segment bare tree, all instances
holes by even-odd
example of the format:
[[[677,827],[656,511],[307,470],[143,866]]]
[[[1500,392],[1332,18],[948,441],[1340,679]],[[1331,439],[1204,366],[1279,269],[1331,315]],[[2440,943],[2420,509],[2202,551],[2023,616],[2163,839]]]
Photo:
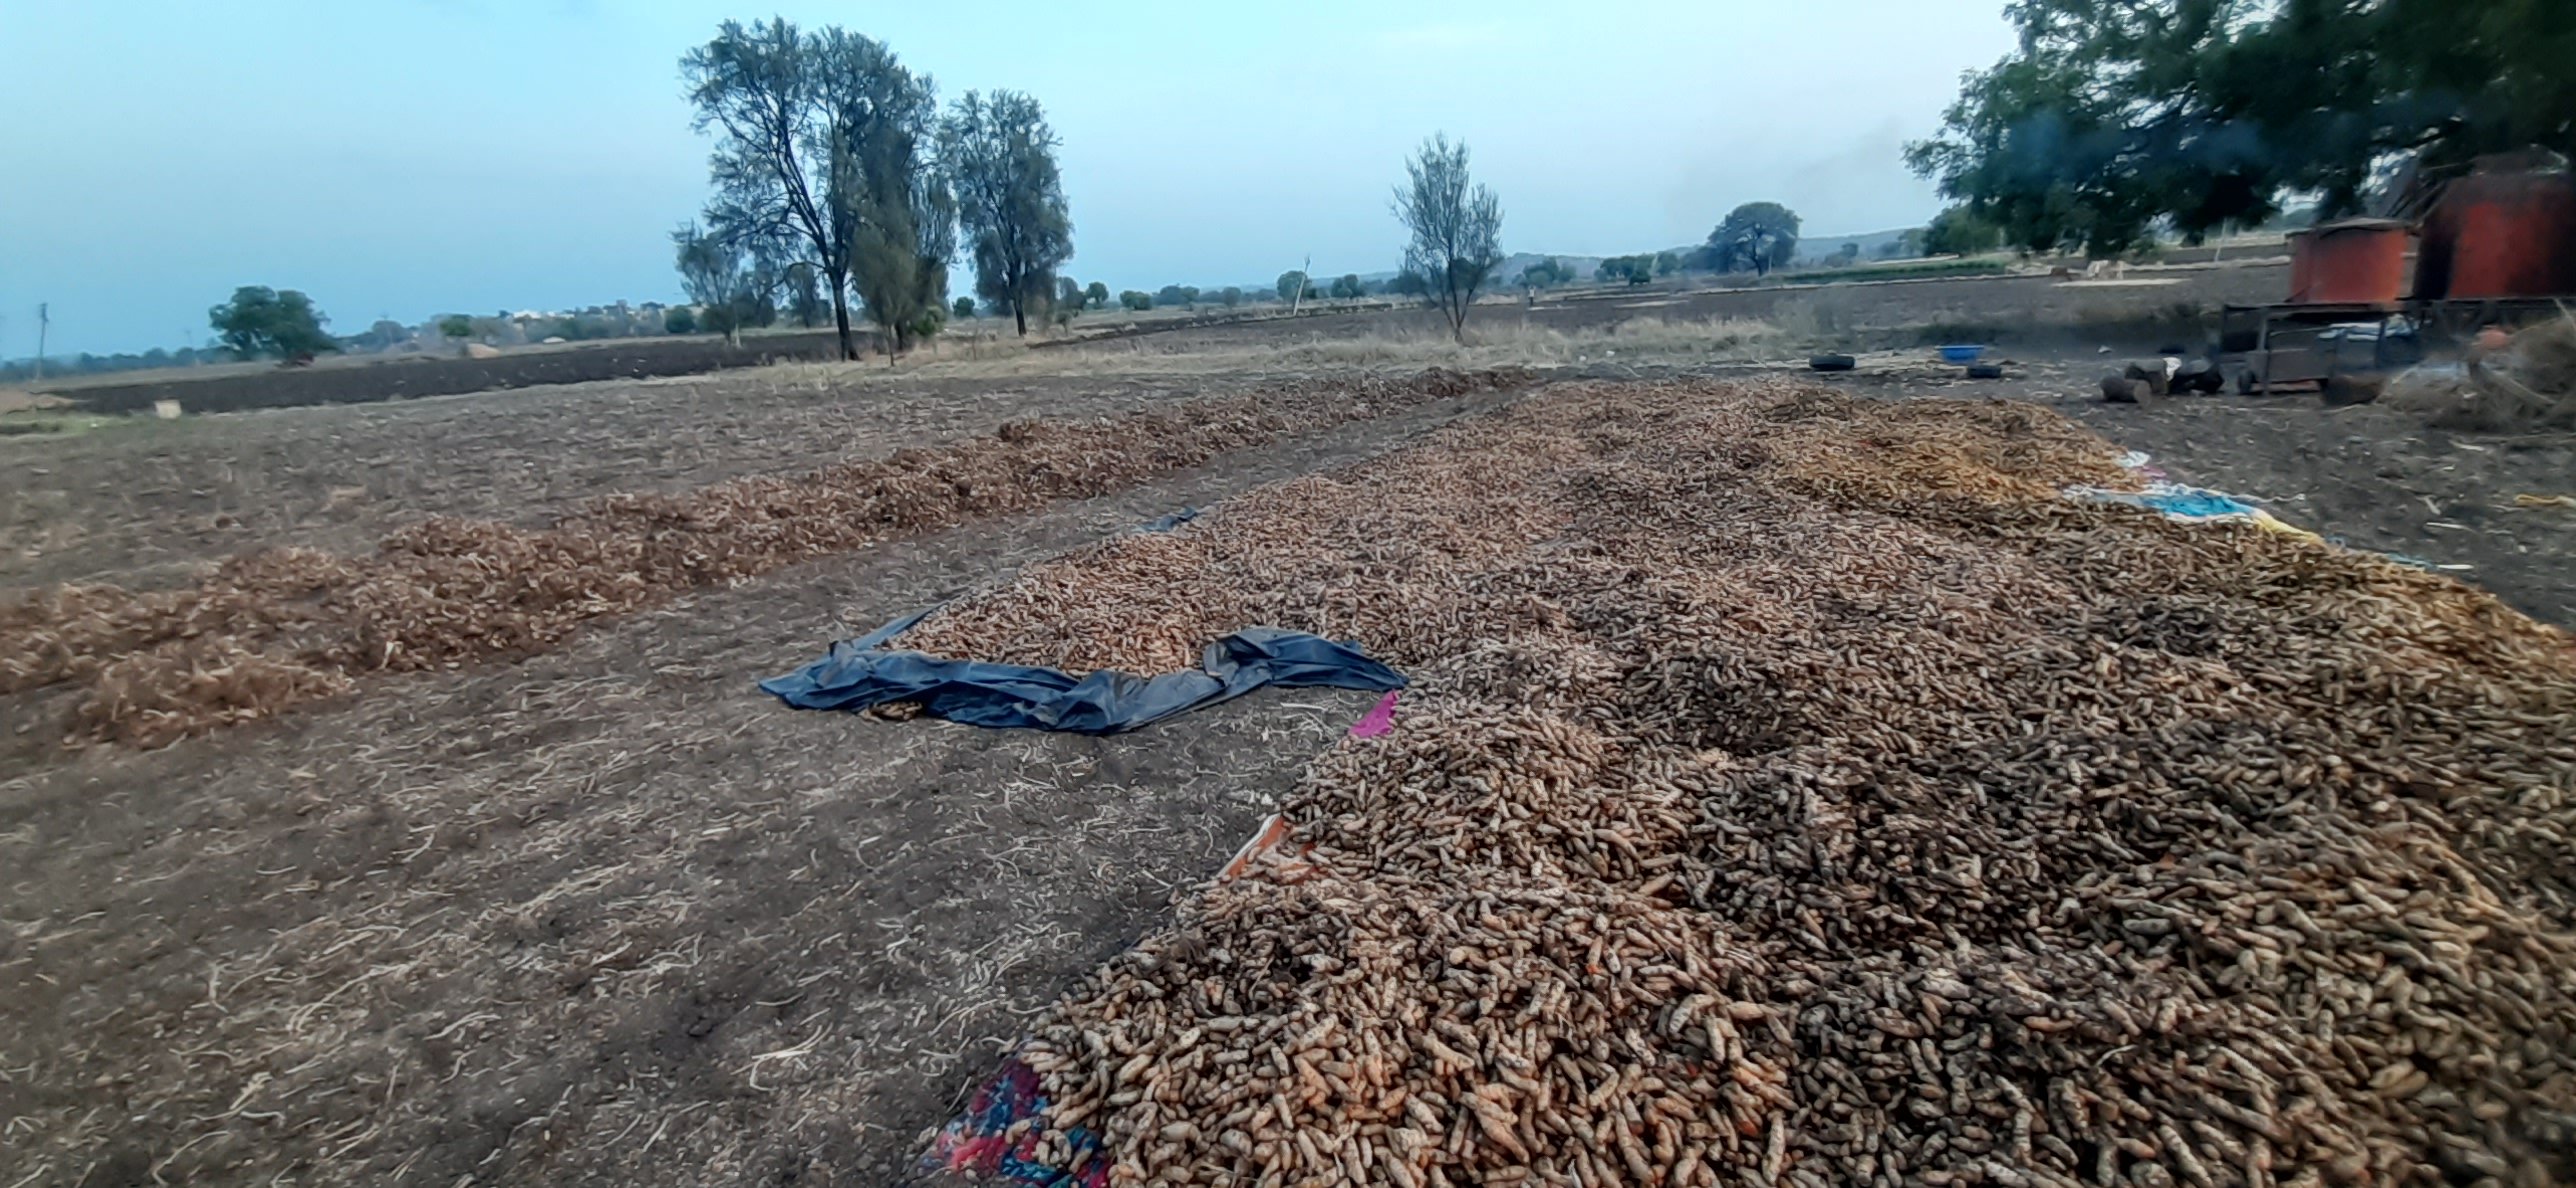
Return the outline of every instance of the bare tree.
[[[1486,186],[1472,185],[1468,170],[1469,152],[1463,141],[1453,145],[1442,135],[1434,135],[1407,164],[1408,183],[1395,189],[1394,211],[1411,236],[1404,256],[1404,271],[1424,277],[1427,299],[1449,321],[1454,337],[1463,343],[1463,328],[1478,291],[1500,263],[1499,228],[1502,217],[1497,196]]]

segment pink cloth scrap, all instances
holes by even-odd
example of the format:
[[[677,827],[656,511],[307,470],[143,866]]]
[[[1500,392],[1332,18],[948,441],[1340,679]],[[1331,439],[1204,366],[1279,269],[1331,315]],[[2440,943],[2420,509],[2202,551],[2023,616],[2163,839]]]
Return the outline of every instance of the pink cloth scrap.
[[[1350,728],[1350,736],[1358,738],[1379,738],[1392,731],[1394,712],[1400,692],[1390,691],[1369,711]]]

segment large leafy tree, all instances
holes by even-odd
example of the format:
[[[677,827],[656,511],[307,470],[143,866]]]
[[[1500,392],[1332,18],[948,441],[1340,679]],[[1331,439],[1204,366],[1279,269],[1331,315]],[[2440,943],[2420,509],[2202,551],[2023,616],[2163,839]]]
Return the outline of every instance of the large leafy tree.
[[[1566,283],[1574,279],[1576,274],[1573,268],[1553,257],[1547,257],[1536,263],[1525,267],[1519,278],[1521,284],[1534,288],[1552,287]]]
[[[1722,272],[1749,269],[1760,275],[1785,266],[1794,258],[1802,224],[1799,216],[1778,202],[1748,202],[1737,207],[1713,230],[1706,243],[1714,268]]]
[[[1908,163],[2024,250],[2080,249],[2112,255],[2143,241],[2160,222],[2190,237],[2273,216],[2289,193],[2313,194],[2326,218],[2360,211],[2372,181],[2408,155],[2437,167],[2531,144],[2576,152],[2576,7],[2542,0],[2016,0],[2006,11],[2019,33],[2019,48],[1992,68],[1969,75],[1938,136],[1908,147]]]
[[[242,358],[269,356],[291,359],[340,350],[339,345],[324,328],[328,320],[304,293],[294,290],[276,290],[263,286],[239,286],[229,302],[210,307],[210,324],[224,347]]]
[[[1939,213],[1926,228],[1906,233],[1911,242],[1901,239],[1895,246],[1902,250],[1911,249],[1924,254],[1970,256],[1994,250],[2002,245],[2002,231],[1962,206],[1953,206]]]
[[[1469,149],[1463,141],[1453,144],[1442,134],[1426,141],[1407,162],[1407,182],[1395,188],[1394,211],[1409,234],[1402,270],[1423,277],[1428,301],[1441,312],[1459,341],[1477,293],[1504,259],[1498,243],[1502,215],[1497,197],[1489,187],[1473,183],[1469,173]]]
[[[2510,150],[2535,143],[2576,158],[2576,7],[2561,0],[2388,0],[2374,48],[2396,65],[2414,116],[2440,118],[2421,127],[2434,138],[2437,160],[2456,163],[2478,153]]]
[[[1043,307],[1055,289],[1056,272],[1072,253],[1072,228],[1054,153],[1058,143],[1038,103],[1027,95],[1004,90],[986,99],[970,90],[953,105],[939,128],[940,155],[975,265],[978,295],[1012,312],[1020,335],[1027,334],[1029,310]]]
[[[1595,279],[1605,282],[1622,282],[1632,285],[1643,285],[1653,280],[1655,259],[1652,255],[1633,255],[1607,258],[1596,266]]]

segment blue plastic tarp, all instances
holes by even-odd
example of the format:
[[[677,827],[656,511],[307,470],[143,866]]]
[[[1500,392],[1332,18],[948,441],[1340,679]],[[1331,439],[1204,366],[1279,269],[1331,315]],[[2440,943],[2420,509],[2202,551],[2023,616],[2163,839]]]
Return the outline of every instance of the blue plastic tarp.
[[[862,638],[836,644],[828,656],[792,673],[762,682],[761,687],[796,708],[857,711],[893,702],[919,702],[927,714],[963,724],[999,728],[1032,728],[1100,735],[1124,732],[1269,686],[1342,688],[1383,692],[1404,688],[1407,678],[1352,646],[1300,632],[1265,627],[1247,628],[1207,645],[1200,670],[1147,677],[1105,670],[1078,677],[1056,669],[943,658],[885,646],[931,612],[925,610],[895,621]]]
[[[2261,509],[2255,504],[2228,494],[2166,482],[2154,482],[2143,491],[2119,491],[2087,486],[2070,488],[2067,493],[2077,498],[2100,502],[2116,502],[2158,512],[2172,519],[2194,521],[2255,516]]]

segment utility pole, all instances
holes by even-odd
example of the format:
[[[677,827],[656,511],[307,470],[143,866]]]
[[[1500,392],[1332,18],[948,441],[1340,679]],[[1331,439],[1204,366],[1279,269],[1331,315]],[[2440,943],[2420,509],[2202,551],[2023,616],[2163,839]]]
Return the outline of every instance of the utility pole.
[[[33,382],[41,382],[43,375],[47,331],[49,327],[49,303],[39,303],[39,338],[33,370]]]

